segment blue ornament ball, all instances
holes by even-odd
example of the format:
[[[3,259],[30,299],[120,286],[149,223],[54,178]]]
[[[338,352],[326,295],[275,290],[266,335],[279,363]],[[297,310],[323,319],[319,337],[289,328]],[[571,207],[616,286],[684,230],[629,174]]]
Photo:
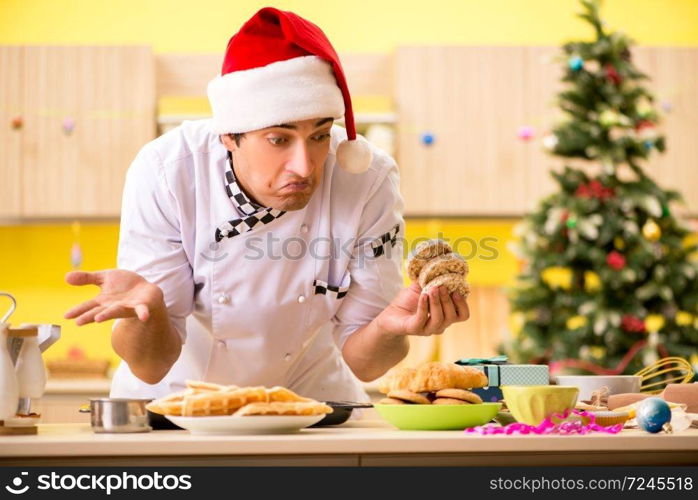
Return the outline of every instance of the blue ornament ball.
[[[569,59],[568,63],[570,68],[571,69],[576,72],[581,70],[584,66],[584,62],[582,58],[578,56],[574,56]]]
[[[671,422],[671,411],[669,406],[663,399],[656,397],[652,397],[646,399],[641,402],[637,410],[636,415],[637,422],[641,429],[651,433],[656,433],[661,431],[665,423]]]
[[[429,132],[425,132],[421,134],[421,140],[424,145],[429,146],[433,144],[435,139],[434,135]]]

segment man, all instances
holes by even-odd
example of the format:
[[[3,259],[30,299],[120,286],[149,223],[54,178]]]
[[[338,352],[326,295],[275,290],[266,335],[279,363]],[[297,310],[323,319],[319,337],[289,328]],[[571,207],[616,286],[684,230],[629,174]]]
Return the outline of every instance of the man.
[[[185,123],[143,147],[127,173],[123,199],[117,269],[91,273],[74,271],[65,277],[71,285],[100,285],[101,294],[65,313],[79,325],[117,318],[112,333],[112,345],[123,361],[114,375],[111,397],[157,397],[181,389],[188,378],[235,385],[282,385],[319,400],[366,400],[366,396],[355,377],[366,382],[378,378],[408,353],[408,335],[437,335],[454,322],[469,318],[466,300],[439,289],[424,295],[417,284],[402,290],[400,241],[404,227],[395,160],[356,136],[349,93],[339,59],[320,28],[294,14],[266,7],[253,16],[228,43],[221,75],[208,84],[213,119]],[[344,115],[347,131],[333,125],[333,120]]]

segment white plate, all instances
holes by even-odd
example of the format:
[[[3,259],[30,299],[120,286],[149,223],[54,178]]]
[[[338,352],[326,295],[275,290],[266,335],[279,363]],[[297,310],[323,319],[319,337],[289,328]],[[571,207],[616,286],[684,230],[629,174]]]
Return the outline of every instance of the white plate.
[[[189,430],[192,434],[203,435],[237,434],[272,434],[296,432],[321,420],[325,414],[305,416],[284,415],[244,416],[203,416],[199,417],[165,416],[173,423],[185,429]]]

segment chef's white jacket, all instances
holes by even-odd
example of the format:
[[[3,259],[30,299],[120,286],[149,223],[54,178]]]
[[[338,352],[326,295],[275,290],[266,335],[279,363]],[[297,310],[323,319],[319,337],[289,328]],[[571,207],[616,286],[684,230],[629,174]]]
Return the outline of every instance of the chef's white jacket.
[[[239,385],[285,386],[305,396],[321,400],[367,400],[367,396],[341,356],[341,348],[351,334],[374,319],[402,289],[402,239],[404,232],[398,170],[394,159],[372,145],[373,160],[368,171],[359,175],[345,172],[335,163],[336,146],[347,136],[343,128],[334,126],[321,183],[304,209],[288,212],[267,225],[257,225],[250,231],[215,243],[215,229],[227,220],[242,216],[225,191],[227,151],[217,135],[210,133],[210,120],[189,121],[143,146],[127,172],[123,196],[117,267],[133,271],[161,287],[170,319],[183,340],[182,354],[162,381],[152,386],[136,378],[123,360],[114,374],[111,397],[158,397],[182,389],[187,379]]]

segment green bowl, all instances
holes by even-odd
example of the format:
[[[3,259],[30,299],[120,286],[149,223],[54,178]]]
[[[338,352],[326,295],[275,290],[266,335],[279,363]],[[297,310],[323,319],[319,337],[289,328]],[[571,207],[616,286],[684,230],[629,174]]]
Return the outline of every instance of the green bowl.
[[[399,429],[404,430],[460,430],[485,424],[494,418],[501,407],[501,403],[484,403],[480,404],[446,405],[408,404],[402,405],[374,404],[375,410],[387,421]]]
[[[579,391],[578,387],[568,386],[502,386],[501,388],[507,407],[515,419],[520,422],[535,426],[539,424],[546,418],[556,414],[560,414],[575,407]]]

